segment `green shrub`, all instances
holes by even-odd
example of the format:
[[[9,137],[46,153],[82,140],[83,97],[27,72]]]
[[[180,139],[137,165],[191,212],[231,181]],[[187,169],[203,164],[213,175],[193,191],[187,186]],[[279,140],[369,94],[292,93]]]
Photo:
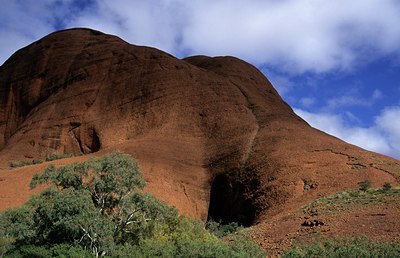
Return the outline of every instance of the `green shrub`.
[[[33,161],[12,161],[10,162],[9,163],[9,167],[11,168],[24,167],[22,166],[32,165],[33,163]]]
[[[397,203],[400,199],[400,189],[393,188],[386,190],[381,189],[383,188],[369,188],[368,190],[364,191],[357,189],[349,190],[342,192],[323,197],[316,200],[307,205],[302,208],[305,213],[312,214],[315,209],[321,212],[327,212],[332,213],[339,212],[345,210],[349,210],[356,209],[362,206],[373,204],[378,204]]]
[[[252,241],[250,236],[245,233],[241,232],[242,233],[233,234],[230,239],[231,241],[229,245],[237,255],[237,257],[265,257],[265,254],[261,247],[257,245]]]
[[[21,208],[12,209],[0,214],[0,231],[4,238],[10,239],[11,248],[4,251],[9,257],[48,257],[52,256],[69,257],[68,253],[77,255],[74,257],[88,257],[88,251],[95,256],[130,257],[264,257],[263,252],[259,247],[243,235],[233,235],[228,244],[207,231],[202,223],[193,220],[184,216],[179,216],[176,209],[141,191],[146,186],[137,163],[127,154],[117,152],[81,163],[76,163],[63,167],[57,168],[53,165],[48,166],[44,173],[33,177],[31,184],[32,189],[42,183],[53,185],[38,196],[33,196],[28,203]],[[224,234],[234,229],[224,229]]]
[[[57,257],[62,258],[88,258],[95,257],[90,251],[84,250],[78,246],[73,246],[65,244],[60,244],[48,248],[44,246],[26,245],[15,249],[8,253],[5,257],[16,258],[32,258],[30,257],[37,258]]]
[[[368,180],[366,180],[358,183],[359,187],[360,190],[363,191],[367,191],[370,187],[371,189],[371,182]]]
[[[5,253],[7,253],[8,250],[12,248],[11,246],[11,242],[9,238],[4,237],[4,234],[0,234],[0,257],[3,257]]]
[[[30,165],[39,164],[43,163],[44,161],[40,159],[32,159],[34,160],[22,161],[13,161],[9,162],[9,166],[10,168],[14,168],[26,166]],[[60,159],[66,158],[73,157],[73,154],[47,154],[45,160],[46,162],[55,160]]]
[[[284,252],[282,256],[284,258],[311,257],[349,257],[359,258],[386,257],[391,258],[400,256],[400,244],[396,243],[370,242],[366,237],[361,238],[350,239],[344,238],[337,238],[332,240],[316,241],[310,244],[299,244]]]
[[[226,224],[222,224],[211,219],[212,220],[208,220],[206,224],[206,229],[218,237],[223,237],[243,229],[244,228],[237,223],[238,222],[233,222]]]
[[[12,168],[21,167],[30,165],[43,163],[43,160],[38,159],[34,159],[30,161],[13,161],[9,162],[9,167]]]
[[[79,246],[73,246],[65,244],[61,244],[53,246],[49,249],[52,257],[74,258],[77,258],[94,257],[92,253],[88,251],[83,249]]]
[[[385,182],[383,185],[382,190],[383,192],[387,192],[392,189],[392,185],[388,182]]]
[[[19,258],[25,258],[29,257],[36,258],[44,258],[51,257],[51,252],[44,247],[43,246],[27,245],[23,245],[25,246],[20,246],[17,248],[6,254],[6,257]]]
[[[45,160],[46,161],[51,161],[60,159],[73,157],[73,154],[57,154],[51,153],[53,154],[47,154]]]
[[[201,224],[193,221],[192,222],[186,221],[189,222],[186,226],[190,225],[193,226],[193,223],[198,224],[198,229],[193,231],[186,229],[178,229],[179,234],[174,234],[169,236],[149,238],[144,240],[138,245],[125,245],[117,246],[116,250],[113,254],[114,257],[198,257],[229,257],[263,258],[265,255],[261,248],[253,242],[245,235],[237,234],[230,236],[228,245],[222,240],[211,234],[207,234]]]
[[[28,243],[32,242],[35,238],[35,233],[33,215],[32,209],[29,205],[25,205],[20,208],[13,208],[6,211],[0,214],[0,230],[1,234],[4,238],[8,238],[12,243],[16,242],[17,243]]]
[[[43,160],[38,159],[34,159],[33,161],[32,159],[32,164],[39,164],[43,163]]]

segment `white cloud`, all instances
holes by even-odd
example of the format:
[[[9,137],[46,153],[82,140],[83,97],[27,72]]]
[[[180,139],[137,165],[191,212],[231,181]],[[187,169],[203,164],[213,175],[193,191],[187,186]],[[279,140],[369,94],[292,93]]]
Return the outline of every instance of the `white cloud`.
[[[340,97],[332,98],[328,100],[326,106],[322,108],[323,110],[328,111],[333,111],[339,108],[344,107],[358,106],[365,107],[370,107],[377,101],[382,98],[382,94],[383,95],[381,91],[377,89],[375,89],[372,94],[369,98],[362,98],[357,90],[352,90],[348,93],[347,94]]]
[[[349,95],[345,95],[338,98],[333,98],[328,100],[327,102],[327,106],[326,108],[330,110],[336,109],[340,107],[351,106],[369,106],[370,104],[371,103],[366,100],[362,99]]]
[[[315,100],[316,102],[315,98],[311,97],[304,97],[299,100],[300,104],[304,107],[310,107],[315,104]]]
[[[325,72],[335,70],[348,70],[365,61],[367,56],[372,59],[395,53],[399,54],[400,28],[400,2],[396,0],[343,0],[331,1],[309,0],[254,0],[250,1],[228,0],[215,1],[211,0],[195,1],[173,0],[156,1],[122,0],[97,0],[96,4],[87,9],[71,12],[71,7],[80,1],[67,0],[63,1],[50,0],[40,1],[28,0],[22,3],[18,1],[4,1],[0,12],[3,37],[12,32],[21,35],[34,33],[28,39],[36,38],[52,31],[55,19],[62,19],[67,26],[77,26],[90,27],[115,34],[134,44],[150,45],[171,52],[176,55],[187,54],[230,55],[238,56],[256,65],[268,64],[294,74],[300,74],[304,72]],[[10,52],[10,48],[3,48],[0,63]],[[26,42],[17,43],[15,49]],[[10,46],[6,41],[0,41],[4,45]]]
[[[292,90],[295,85],[294,84],[288,77],[279,75],[273,72],[269,71],[263,71],[264,74],[267,74],[267,76],[270,81],[274,87],[282,97],[287,97],[286,95]]]
[[[103,0],[98,0],[96,7],[78,17],[74,20],[70,22],[69,26],[76,27],[88,27],[100,30],[106,33],[117,35],[134,44],[153,46],[165,51],[178,53],[178,51],[180,35],[186,20],[184,13],[181,9],[184,2],[180,0],[170,1],[140,1],[118,0],[111,1]]]
[[[383,110],[376,118],[374,125],[365,128],[351,125],[347,122],[345,117],[339,114],[325,113],[315,113],[309,112],[299,109],[295,109],[295,112],[304,119],[312,126],[337,137],[345,141],[369,150],[388,155],[396,158],[400,158],[400,122],[398,118],[400,115],[400,107],[392,107]]]
[[[348,121],[353,124],[361,124],[362,122],[358,117],[351,112],[350,111],[346,111],[344,112],[345,118],[345,120]]]
[[[41,12],[41,8],[46,10],[44,2],[32,3],[26,3],[26,5],[22,5],[16,1],[2,1],[1,3],[2,7],[0,13],[0,65],[12,54],[17,50],[25,46],[40,37],[44,36],[52,30],[51,25],[47,23],[48,18],[46,14]]]
[[[387,136],[392,146],[398,150],[400,150],[400,106],[396,107],[394,107],[386,108],[379,117],[376,118],[376,123]]]
[[[54,31],[58,23],[67,22],[72,19],[75,19],[75,15],[80,15],[82,10],[80,10],[73,4],[74,0],[45,0],[37,1],[33,0],[17,1],[0,1],[1,5],[0,14],[0,65],[13,54],[17,50],[37,40]]]
[[[363,53],[358,52],[373,50],[383,55],[398,50],[397,42],[400,38],[400,28],[396,25],[400,23],[399,8],[399,2],[387,0],[354,0],[349,2],[345,0],[331,1],[308,0],[260,1],[234,1],[223,0],[219,1],[202,1],[193,6],[194,11],[184,32],[184,43],[196,51],[217,55],[223,53],[227,53],[239,56],[257,63],[266,63],[283,66],[289,71],[296,73],[307,71],[323,72],[335,69],[350,69],[354,63],[364,58]]]

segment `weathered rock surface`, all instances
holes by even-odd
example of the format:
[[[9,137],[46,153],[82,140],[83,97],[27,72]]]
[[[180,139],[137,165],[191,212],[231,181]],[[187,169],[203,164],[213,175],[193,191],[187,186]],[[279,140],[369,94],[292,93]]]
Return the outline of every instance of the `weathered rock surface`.
[[[51,34],[17,52],[0,67],[0,166],[0,209],[18,205],[29,197],[28,182],[34,171],[42,171],[44,164],[8,171],[7,165],[10,160],[41,159],[48,153],[101,154],[117,149],[129,153],[138,160],[148,183],[147,190],[177,207],[181,212],[206,220],[210,205],[210,216],[228,221],[234,220],[250,225],[263,220],[284,210],[298,207],[319,196],[349,188],[357,188],[357,182],[369,180],[375,185],[381,185],[385,182],[397,182],[400,178],[400,161],[358,148],[313,128],[296,115],[281,98],[268,80],[255,67],[234,57],[217,57],[195,56],[181,60],[156,49],[131,45],[116,37],[87,29],[72,29]],[[77,157],[62,162],[71,162],[85,158]],[[306,187],[309,182],[318,187]]]

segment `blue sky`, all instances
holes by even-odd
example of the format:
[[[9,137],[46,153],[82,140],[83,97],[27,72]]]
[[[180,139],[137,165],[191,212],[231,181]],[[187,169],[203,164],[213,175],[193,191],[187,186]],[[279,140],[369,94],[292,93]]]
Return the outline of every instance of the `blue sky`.
[[[213,56],[220,55],[233,55],[245,60],[256,66],[267,76],[287,102],[293,107],[295,111],[313,126],[361,147],[400,159],[400,1],[396,0],[252,0],[111,0],[0,0],[0,63],[4,62],[16,50],[56,30],[74,27],[88,27],[116,35],[133,44],[152,46],[168,52],[178,57],[200,54]]]

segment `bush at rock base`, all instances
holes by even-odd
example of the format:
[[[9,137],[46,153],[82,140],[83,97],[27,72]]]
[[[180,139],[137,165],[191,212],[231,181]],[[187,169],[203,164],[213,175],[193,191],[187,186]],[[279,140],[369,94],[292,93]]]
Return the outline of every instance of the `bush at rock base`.
[[[140,191],[146,185],[137,164],[128,154],[116,152],[99,158],[58,168],[51,165],[42,174],[34,176],[31,183],[32,188],[44,183],[52,186],[37,196],[33,196],[27,204],[20,208],[14,208],[0,214],[0,254],[9,257],[120,257],[264,257],[263,251],[243,234],[237,233],[230,236],[229,243],[220,239],[206,230],[203,224],[184,216],[179,216],[176,209],[160,201],[150,194],[145,194]]]

